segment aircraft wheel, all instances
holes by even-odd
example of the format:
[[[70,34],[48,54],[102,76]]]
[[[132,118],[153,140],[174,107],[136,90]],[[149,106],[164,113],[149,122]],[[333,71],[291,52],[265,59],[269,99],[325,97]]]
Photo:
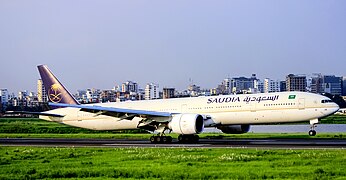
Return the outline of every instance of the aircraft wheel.
[[[316,135],[316,131],[314,130],[310,130],[309,133],[310,136],[315,136]]]
[[[172,141],[172,137],[171,136],[167,136],[167,143],[171,143]]]
[[[163,136],[162,139],[163,143],[167,144],[165,143],[171,143],[172,141],[172,137],[170,136]]]
[[[167,143],[167,137],[165,136],[160,137],[162,138],[162,142],[165,143]]]
[[[160,136],[156,136],[155,139],[156,139],[156,143],[162,143],[163,142],[163,138]]]
[[[153,143],[171,143],[172,141],[172,137],[170,136],[151,136],[150,138],[150,142]]]
[[[152,143],[156,143],[156,139],[155,136],[151,136],[150,139],[151,144]]]

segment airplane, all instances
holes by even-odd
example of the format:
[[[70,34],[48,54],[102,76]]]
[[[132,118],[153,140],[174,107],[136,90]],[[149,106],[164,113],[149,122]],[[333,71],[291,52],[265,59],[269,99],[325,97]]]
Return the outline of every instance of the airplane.
[[[251,94],[208,96],[180,98],[135,101],[115,102],[88,104],[80,104],[54,75],[46,65],[39,65],[38,70],[48,95],[49,103],[54,109],[48,111],[37,113],[40,119],[61,123],[77,127],[95,130],[109,130],[142,129],[157,134],[150,137],[151,143],[172,143],[172,136],[166,136],[166,133],[174,133],[179,134],[178,141],[184,143],[195,143],[199,141],[198,133],[202,133],[205,127],[214,127],[219,129],[224,133],[237,134],[246,133],[250,130],[250,125],[259,124],[288,123],[310,121],[310,130],[308,134],[311,136],[316,136],[315,128],[321,118],[331,115],[339,110],[339,106],[327,97],[317,94],[305,92],[283,92]]]

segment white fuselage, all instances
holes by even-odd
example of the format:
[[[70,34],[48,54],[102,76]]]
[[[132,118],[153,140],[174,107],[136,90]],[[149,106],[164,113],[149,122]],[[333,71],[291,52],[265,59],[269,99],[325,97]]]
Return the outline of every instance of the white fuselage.
[[[334,113],[339,109],[338,105],[329,101],[327,104],[324,100],[329,100],[326,97],[316,94],[301,92],[280,92],[276,93],[231,95],[217,96],[209,96],[185,98],[167,99],[136,101],[129,101],[125,102],[90,104],[100,106],[139,110],[145,110],[163,112],[169,112],[175,114],[187,113],[198,114],[208,117],[209,120],[205,122],[205,126],[222,125],[257,124],[284,123],[316,120]],[[137,117],[131,120],[126,120],[100,114],[82,111],[78,108],[61,108],[49,111],[51,113],[66,115],[61,118],[54,117],[40,116],[40,118],[51,121],[54,121],[78,127],[99,130],[109,130],[132,129],[136,129],[141,119],[143,118]]]

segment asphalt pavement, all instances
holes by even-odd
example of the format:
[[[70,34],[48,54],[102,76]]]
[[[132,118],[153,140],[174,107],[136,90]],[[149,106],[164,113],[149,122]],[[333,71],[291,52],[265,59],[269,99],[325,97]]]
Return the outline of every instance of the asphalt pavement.
[[[127,148],[135,147],[144,148],[153,148],[157,147],[168,148],[185,148],[183,147],[192,148],[251,148],[274,149],[346,149],[346,139],[315,139],[317,138],[302,139],[298,138],[294,139],[268,139],[270,138],[262,139],[200,139],[200,143],[190,144],[183,144],[174,139],[172,143],[168,144],[159,143],[155,144],[150,143],[149,140],[114,139],[83,139],[61,138],[0,138],[0,146],[32,146],[55,147],[90,147]]]

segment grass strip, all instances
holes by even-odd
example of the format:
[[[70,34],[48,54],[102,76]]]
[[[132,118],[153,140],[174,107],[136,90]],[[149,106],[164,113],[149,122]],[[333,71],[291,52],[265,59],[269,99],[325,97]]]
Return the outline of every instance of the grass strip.
[[[218,149],[178,148],[59,148],[21,147],[0,147],[0,179],[39,179],[72,178],[80,179],[84,178],[93,179],[122,178],[120,179],[342,179],[346,178],[346,162],[346,150],[267,150],[222,148]]]

